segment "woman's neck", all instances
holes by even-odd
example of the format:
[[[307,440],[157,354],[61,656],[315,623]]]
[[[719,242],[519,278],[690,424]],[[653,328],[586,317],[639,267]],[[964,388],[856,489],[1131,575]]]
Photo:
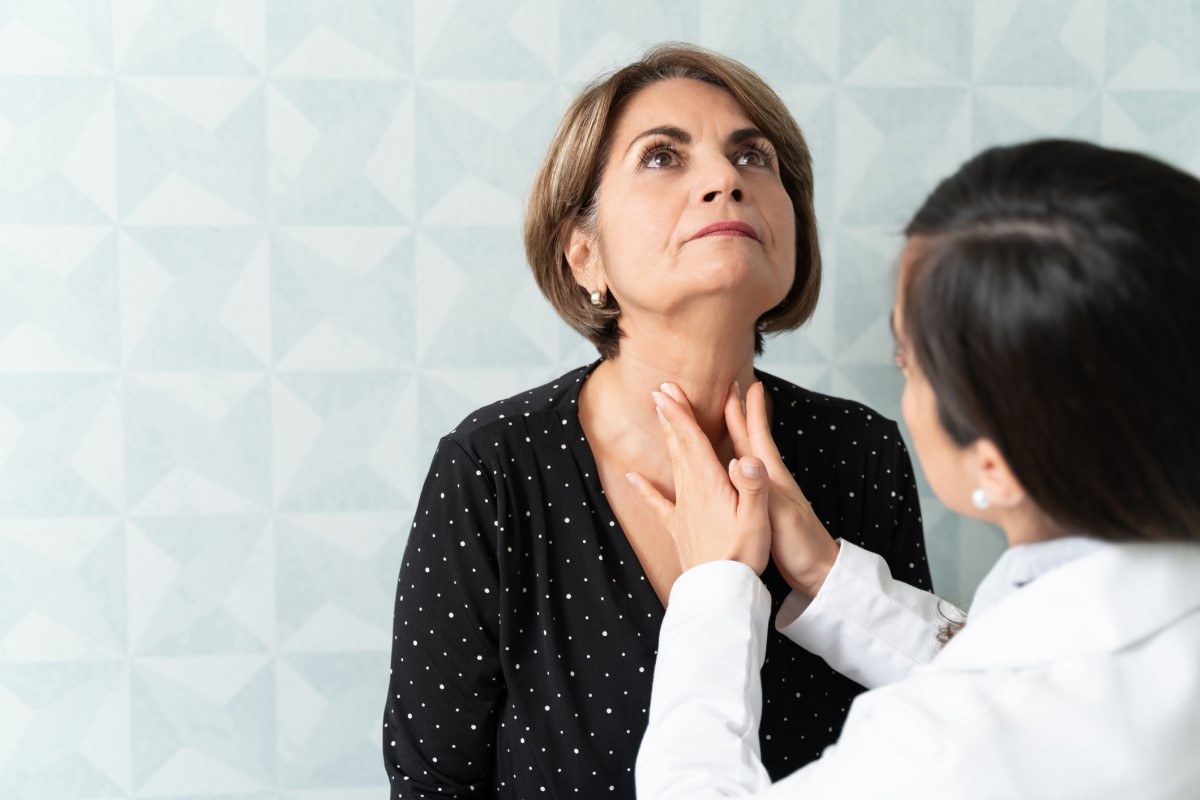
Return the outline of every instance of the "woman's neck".
[[[632,462],[638,470],[659,485],[670,485],[670,463],[651,393],[665,382],[673,382],[683,390],[701,427],[719,457],[727,461],[733,454],[724,418],[724,407],[731,384],[737,381],[743,394],[753,381],[754,332],[739,337],[702,337],[698,341],[671,334],[650,341],[649,337],[626,337],[621,340],[619,355],[601,363],[584,386],[580,401],[581,419],[590,438],[600,438],[607,453]]]

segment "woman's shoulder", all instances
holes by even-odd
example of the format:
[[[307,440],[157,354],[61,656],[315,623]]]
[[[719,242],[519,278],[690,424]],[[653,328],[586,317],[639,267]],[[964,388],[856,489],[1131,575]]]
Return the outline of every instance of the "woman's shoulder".
[[[798,424],[814,425],[824,430],[836,431],[840,426],[847,431],[865,431],[877,436],[893,437],[898,428],[895,421],[863,403],[846,398],[829,395],[807,389],[777,376],[756,369],[757,375],[775,402],[774,415],[777,421],[794,421]]]
[[[577,419],[577,402],[581,385],[596,364],[579,367],[543,384],[481,407],[468,414],[445,437],[472,451],[474,443],[519,435],[524,439],[524,431],[531,426],[550,420],[559,426],[566,425],[572,419]]]

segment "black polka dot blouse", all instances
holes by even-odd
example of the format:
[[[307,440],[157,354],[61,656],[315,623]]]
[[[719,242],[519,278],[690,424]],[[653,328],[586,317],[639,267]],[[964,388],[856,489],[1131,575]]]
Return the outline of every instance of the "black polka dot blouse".
[[[398,581],[390,684],[384,718],[384,756],[394,798],[633,798],[635,757],[645,728],[658,636],[664,610],[607,503],[577,414],[579,389],[595,364],[471,415],[438,446],[417,507]],[[774,436],[786,463],[830,533],[883,555],[896,578],[930,589],[916,488],[909,458],[893,422],[854,402],[817,394],[759,372],[774,401]],[[762,757],[774,780],[801,767],[837,739],[851,701],[863,689],[772,629],[763,672]],[[777,608],[789,591],[778,572],[771,566],[763,577]]]

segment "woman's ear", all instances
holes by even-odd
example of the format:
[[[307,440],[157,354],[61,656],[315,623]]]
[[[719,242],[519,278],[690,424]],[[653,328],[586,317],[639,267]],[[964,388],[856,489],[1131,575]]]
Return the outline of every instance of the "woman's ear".
[[[586,232],[581,224],[574,222],[568,235],[565,250],[565,255],[577,283],[589,292],[599,290],[603,295],[607,288],[604,281],[594,235]]]
[[[991,505],[1002,508],[1014,508],[1026,498],[1025,490],[1012,472],[998,447],[989,439],[980,439],[974,443],[978,464],[978,487],[983,489]]]

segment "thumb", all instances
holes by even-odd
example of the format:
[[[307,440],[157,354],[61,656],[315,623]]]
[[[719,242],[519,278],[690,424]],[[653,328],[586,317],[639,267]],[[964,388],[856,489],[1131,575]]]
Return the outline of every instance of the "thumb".
[[[771,534],[769,515],[770,484],[763,462],[753,457],[744,457],[731,464],[731,477],[739,495],[734,525],[738,544],[736,559],[750,566],[757,574],[761,574],[768,562],[770,552]]]
[[[761,460],[752,456],[747,456],[735,460],[735,464],[731,464],[730,477],[739,494],[739,516],[742,512],[742,506],[748,504],[751,509],[756,508],[760,503],[765,510],[770,486],[765,466]]]
[[[662,525],[670,530],[675,507],[674,503],[668,500],[643,476],[635,472],[630,472],[625,475],[628,482],[633,486],[642,502],[652,511]]]

